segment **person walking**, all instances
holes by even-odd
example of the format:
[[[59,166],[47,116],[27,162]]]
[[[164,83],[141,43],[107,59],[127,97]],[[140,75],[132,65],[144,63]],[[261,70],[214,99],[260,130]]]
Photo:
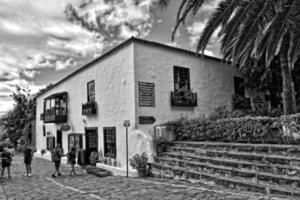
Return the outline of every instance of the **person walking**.
[[[52,160],[54,162],[55,166],[55,171],[52,175],[53,178],[55,178],[57,173],[57,176],[61,176],[61,174],[59,170],[61,162],[61,157],[63,156],[63,152],[61,148],[59,142],[53,150],[51,154]]]
[[[11,177],[10,171],[10,167],[12,160],[12,156],[13,156],[11,152],[10,152],[8,148],[5,147],[3,150],[3,152],[1,154],[2,165],[1,178],[3,178],[4,174],[5,168],[7,168],[8,176],[9,180]]]
[[[31,175],[32,171],[31,164],[33,157],[33,150],[27,145],[25,148],[23,154],[24,152],[24,163],[26,166],[26,171],[28,177],[29,175],[29,178],[32,174]]]
[[[76,157],[76,151],[75,147],[72,147],[68,153],[67,152],[68,164],[70,164],[71,168],[70,175],[71,177],[73,172],[73,175],[76,175],[75,171]]]

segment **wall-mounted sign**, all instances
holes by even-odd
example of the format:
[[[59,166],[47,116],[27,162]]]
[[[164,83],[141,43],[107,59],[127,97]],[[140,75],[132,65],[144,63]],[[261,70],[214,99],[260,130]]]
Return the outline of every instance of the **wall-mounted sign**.
[[[70,125],[66,124],[65,124],[61,126],[61,131],[67,131],[71,129]]]
[[[140,116],[139,119],[139,124],[152,124],[157,120],[152,116]]]
[[[126,127],[130,127],[130,121],[128,120],[124,120],[124,125],[122,126]]]
[[[155,85],[154,83],[144,82],[138,82],[139,90],[139,106],[142,107],[155,107]]]

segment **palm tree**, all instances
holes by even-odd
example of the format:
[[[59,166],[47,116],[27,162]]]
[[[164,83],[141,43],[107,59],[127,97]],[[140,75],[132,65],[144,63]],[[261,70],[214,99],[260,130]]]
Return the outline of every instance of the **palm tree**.
[[[240,69],[250,64],[254,64],[263,59],[267,70],[275,56],[278,55],[280,59],[280,64],[282,80],[284,114],[292,114],[296,112],[296,107],[294,89],[292,78],[292,72],[295,63],[298,59],[300,54],[300,0],[221,0],[208,21],[205,28],[199,38],[197,50],[203,53],[212,35],[218,27],[222,27],[218,35],[221,39],[221,52],[225,60],[238,65]],[[203,0],[182,0],[178,10],[176,23],[172,35],[174,41],[174,35],[180,24],[184,24],[185,19],[191,12],[194,16],[198,12],[205,1]],[[167,6],[171,0],[160,0],[161,6]]]

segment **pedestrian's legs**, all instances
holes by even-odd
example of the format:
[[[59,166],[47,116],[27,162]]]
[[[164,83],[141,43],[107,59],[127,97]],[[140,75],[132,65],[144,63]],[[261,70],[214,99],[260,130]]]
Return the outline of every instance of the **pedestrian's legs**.
[[[26,168],[26,174],[28,177],[29,173],[28,168],[28,164],[25,164]]]
[[[57,175],[60,176],[61,176],[61,174],[59,170],[60,166],[60,160],[57,164]]]
[[[75,172],[75,166],[76,165],[72,164],[72,167],[73,175],[77,174]]]
[[[2,167],[1,173],[1,177],[2,179],[4,174],[5,168],[5,167]]]
[[[28,164],[28,168],[30,176],[31,176],[32,171],[31,164],[32,163]]]
[[[8,178],[11,178],[10,171],[10,166],[7,167],[8,174]]]

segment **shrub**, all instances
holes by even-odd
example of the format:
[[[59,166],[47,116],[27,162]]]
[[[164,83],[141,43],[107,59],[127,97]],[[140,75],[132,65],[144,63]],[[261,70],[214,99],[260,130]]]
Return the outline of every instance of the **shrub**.
[[[295,124],[300,124],[300,113],[295,115],[286,116],[278,117],[251,117],[231,118],[216,120],[216,121],[208,119],[190,119],[182,118],[178,120],[166,123],[167,129],[174,132],[176,140],[209,141],[236,142],[261,143],[275,143],[279,144],[284,142],[283,139],[283,125],[290,125],[287,127],[291,127],[293,132],[300,131],[300,126],[295,126]],[[295,143],[298,141],[291,141],[291,143]]]
[[[93,166],[97,165],[96,164],[99,160],[99,153],[94,151],[92,152],[91,153],[91,154],[89,158],[91,166],[92,165]]]
[[[130,164],[134,169],[141,168],[146,168],[148,160],[147,154],[144,152],[143,151],[142,155],[137,154],[133,156],[130,160]]]
[[[43,156],[46,152],[46,150],[44,149],[41,150],[41,155]]]

